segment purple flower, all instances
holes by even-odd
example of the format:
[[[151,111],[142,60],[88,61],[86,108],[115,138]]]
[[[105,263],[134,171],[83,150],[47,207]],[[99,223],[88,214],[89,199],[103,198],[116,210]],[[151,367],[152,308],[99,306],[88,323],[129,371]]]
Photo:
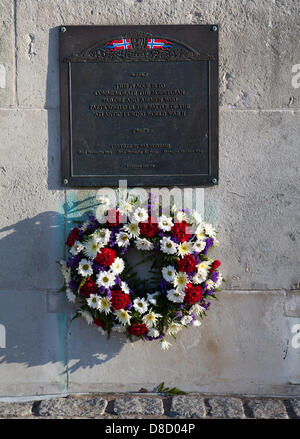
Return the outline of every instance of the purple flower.
[[[79,266],[78,265],[82,257],[81,253],[78,254],[71,257],[70,256],[67,262],[67,266],[72,268],[73,267]]]
[[[107,291],[107,297],[111,298],[112,292],[110,288],[108,288]]]
[[[206,246],[203,253],[204,253],[205,257],[206,256],[209,249],[213,246],[214,242],[214,238],[208,237],[210,238],[205,238]]]
[[[95,273],[100,273],[98,272],[103,271],[101,266],[95,262],[93,262],[92,267],[92,268]]]
[[[219,272],[215,271],[214,270],[211,274],[211,279],[213,282],[217,282],[217,281],[219,277]]]
[[[144,336],[144,339],[148,341],[156,340],[161,339],[163,338],[164,334],[161,334],[157,337]]]
[[[106,288],[103,286],[99,287],[98,290],[99,294],[103,295],[106,291]]]
[[[77,290],[78,286],[79,286],[78,282],[77,282],[73,279],[72,278],[69,282],[69,288]]]
[[[160,282],[160,286],[162,293],[166,294],[167,292],[167,283],[165,279],[162,279]]]
[[[132,301],[130,301],[126,308],[128,309],[126,310],[131,310],[133,305]]]
[[[120,254],[123,255],[130,249],[126,247],[120,250]]]
[[[121,280],[119,276],[117,276],[116,275],[115,280],[116,285],[121,286]]]

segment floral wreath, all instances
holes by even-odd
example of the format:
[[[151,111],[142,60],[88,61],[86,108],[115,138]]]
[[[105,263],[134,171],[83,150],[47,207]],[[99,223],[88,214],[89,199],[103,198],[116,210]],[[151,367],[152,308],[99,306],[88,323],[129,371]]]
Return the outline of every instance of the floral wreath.
[[[220,290],[222,274],[217,270],[221,262],[207,257],[208,250],[217,244],[215,229],[209,224],[195,211],[190,212],[186,209],[178,209],[174,206],[168,216],[161,212],[155,219],[151,215],[151,204],[153,200],[150,193],[148,205],[142,205],[136,197],[128,195],[120,201],[116,209],[110,208],[109,199],[101,199],[94,215],[90,214],[87,220],[71,230],[66,242],[67,249],[70,255],[67,261],[60,261],[65,283],[63,288],[69,301],[78,304],[77,312],[73,318],[81,316],[85,318],[88,324],[94,324],[100,332],[109,336],[111,332],[124,333],[131,341],[138,339],[159,341],[163,350],[168,349],[171,344],[166,339],[167,334],[176,339],[176,334],[184,327],[201,325],[201,320],[210,306],[212,298],[216,299],[215,292]],[[144,257],[140,263],[148,260],[152,261],[150,280],[140,280],[133,266],[129,264],[126,253],[133,247],[142,253]]]

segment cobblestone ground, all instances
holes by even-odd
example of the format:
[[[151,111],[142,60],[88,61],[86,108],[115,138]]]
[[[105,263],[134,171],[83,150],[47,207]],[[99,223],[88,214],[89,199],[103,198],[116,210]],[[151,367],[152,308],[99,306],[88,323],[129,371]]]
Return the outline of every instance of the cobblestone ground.
[[[0,418],[50,418],[54,419],[73,418],[126,419],[190,419],[203,418],[209,419],[213,418],[244,419],[300,419],[300,398],[260,398],[211,396],[196,394],[192,394],[170,397],[159,394],[91,394],[89,395],[71,395],[67,397],[61,397],[38,401],[16,403],[0,402]]]

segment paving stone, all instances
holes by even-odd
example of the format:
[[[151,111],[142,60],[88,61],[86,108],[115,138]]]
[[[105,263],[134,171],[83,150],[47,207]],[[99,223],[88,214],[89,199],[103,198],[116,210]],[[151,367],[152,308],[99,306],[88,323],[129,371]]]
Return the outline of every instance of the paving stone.
[[[221,398],[220,396],[215,398],[209,398],[207,402],[210,409],[209,408],[208,416],[215,418],[244,418],[244,412],[242,402],[239,398],[228,397]]]
[[[42,401],[38,411],[38,415],[42,417],[59,418],[74,418],[78,417],[87,418],[95,418],[103,415],[105,411],[107,405],[107,401],[102,398],[61,398],[57,399],[51,399]]]
[[[178,418],[201,418],[205,417],[206,413],[205,409],[204,400],[202,397],[195,396],[191,396],[179,395],[181,396],[176,396],[172,398],[172,403],[171,407],[170,416]]]
[[[295,399],[290,399],[289,402],[296,415],[296,416],[300,418],[300,398],[293,398]]]
[[[254,418],[267,419],[283,419],[288,418],[287,412],[284,404],[282,400],[276,399],[255,399],[251,400],[247,400],[247,404],[252,411]]]
[[[0,402],[0,418],[19,418],[28,417],[32,415],[32,402],[16,403],[12,403]]]
[[[117,398],[114,405],[114,412],[119,415],[130,414],[158,415],[162,415],[164,412],[163,403],[162,399],[156,398],[127,397],[122,398]]]

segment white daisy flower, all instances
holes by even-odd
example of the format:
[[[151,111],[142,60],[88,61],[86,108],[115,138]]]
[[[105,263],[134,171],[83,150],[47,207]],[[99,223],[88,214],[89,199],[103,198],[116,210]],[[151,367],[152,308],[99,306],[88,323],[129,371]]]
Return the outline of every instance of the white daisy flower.
[[[131,203],[128,201],[122,201],[119,206],[119,208],[118,210],[122,213],[126,215],[128,215],[133,211],[133,207]]]
[[[130,244],[129,235],[125,232],[121,232],[116,235],[116,241],[119,247],[128,247]]]
[[[93,318],[92,314],[87,311],[83,310],[79,310],[78,312],[80,313],[83,318],[85,318],[85,319],[89,325],[93,323]]]
[[[205,272],[201,273],[197,273],[193,278],[193,283],[197,284],[201,284],[202,283],[206,280],[207,276],[207,273],[203,273]]]
[[[152,328],[149,329],[147,335],[147,336],[155,338],[159,337],[160,334],[158,330],[157,329],[152,327]]]
[[[147,327],[149,329],[156,326],[158,317],[159,318],[163,316],[160,314],[155,313],[152,311],[149,312],[149,313],[143,316],[142,320],[143,322]]]
[[[207,275],[208,269],[209,269],[211,265],[211,261],[202,261],[201,263],[197,265],[197,271],[199,274],[203,274]]]
[[[69,302],[74,303],[76,299],[76,296],[75,295],[70,288],[67,288],[66,291],[66,295]]]
[[[148,307],[148,303],[144,298],[140,298],[138,297],[133,301],[133,305],[134,309],[140,313],[140,314],[144,314],[147,311]]]
[[[190,217],[191,222],[194,224],[195,224],[199,225],[203,223],[203,221],[202,217],[196,210],[192,210]]]
[[[115,274],[111,272],[107,271],[102,271],[97,275],[97,279],[96,282],[99,288],[100,287],[104,287],[107,289],[111,287],[115,284]]]
[[[167,334],[172,335],[176,335],[181,329],[182,331],[183,326],[180,324],[175,322],[171,322],[171,323],[167,330]]]
[[[147,299],[150,304],[155,305],[157,304],[157,298],[160,294],[160,292],[158,291],[152,294],[147,293]]]
[[[126,294],[130,294],[130,290],[126,282],[124,281],[122,281],[121,284],[121,288],[122,292]]]
[[[153,249],[153,244],[145,238],[141,239],[142,238],[136,238],[135,242],[138,250],[143,250],[148,251]]]
[[[176,220],[178,221],[176,222],[181,222],[187,219],[187,215],[184,213],[186,212],[184,212],[180,210],[180,211],[177,212],[175,216]]]
[[[171,230],[172,226],[174,225],[172,220],[171,218],[166,216],[167,215],[162,215],[159,219],[158,226],[160,229],[166,232]]]
[[[77,269],[78,273],[83,277],[89,276],[93,274],[93,271],[92,266],[90,261],[86,259],[82,259],[79,264],[79,265]]]
[[[94,259],[96,256],[101,247],[101,245],[93,235],[92,238],[88,239],[89,240],[84,241],[84,249],[83,251],[85,255],[91,259]]]
[[[178,244],[177,244],[174,242],[168,237],[163,237],[160,241],[160,248],[163,253],[170,254],[175,254],[178,250]]]
[[[134,237],[138,237],[140,233],[140,230],[137,223],[131,223],[129,224],[124,226],[123,228],[128,234],[131,238]]]
[[[124,325],[129,324],[130,324],[130,321],[131,317],[130,312],[123,309],[115,311],[115,314],[119,322]]]
[[[80,230],[84,231],[82,232],[86,231],[90,223],[89,220],[86,220],[80,227],[79,226]]]
[[[198,304],[199,303],[194,303],[196,304],[193,304],[189,311],[189,314],[193,314],[198,315],[202,312],[205,311],[205,308]]]
[[[137,222],[135,223],[142,222],[146,222],[148,219],[148,214],[146,209],[141,207],[138,207],[135,211],[132,216],[132,222]]]
[[[179,290],[181,291],[184,290],[189,280],[187,275],[185,274],[187,273],[179,272],[175,277],[173,282],[175,287]]]
[[[68,284],[70,282],[71,278],[71,269],[69,268],[64,260],[59,261],[59,262],[61,266],[61,271],[63,276],[65,280],[65,283]]]
[[[170,265],[169,266],[163,267],[162,270],[162,274],[164,279],[168,282],[172,282],[177,274],[177,273],[174,267]]]
[[[99,307],[100,297],[98,295],[94,294],[90,294],[90,295],[86,300],[90,308],[95,309],[97,309]]]
[[[123,325],[116,325],[112,327],[112,331],[118,333],[123,333],[127,330],[126,329]]]
[[[201,252],[205,249],[206,245],[206,242],[204,240],[202,241],[197,240],[193,245],[193,250],[197,252]]]
[[[114,262],[111,264],[110,268],[112,272],[116,275],[121,274],[125,267],[125,264],[122,258],[118,257],[116,257]]]
[[[208,223],[204,223],[204,224],[205,233],[210,237],[215,237],[216,231],[214,227],[210,224]]]
[[[189,315],[184,316],[181,320],[181,324],[185,326],[187,326],[193,319],[193,317]]]
[[[199,224],[196,230],[195,235],[198,241],[203,241],[206,236],[205,233],[205,231],[202,224],[200,226]]]
[[[78,241],[75,241],[74,245],[70,248],[70,252],[73,256],[78,254],[79,253],[83,250],[84,250],[84,247],[82,243]]]
[[[107,297],[101,297],[99,301],[98,308],[98,309],[100,312],[104,312],[106,315],[109,314],[111,305],[111,302],[109,298]]]
[[[106,228],[104,228],[97,230],[97,232],[95,234],[95,238],[98,243],[102,245],[100,246],[103,247],[107,245],[109,241],[111,235],[111,231],[110,230]]]
[[[177,303],[183,303],[185,295],[183,292],[173,289],[169,290],[168,290],[167,294],[167,298],[172,302]]]
[[[192,324],[192,326],[197,327],[201,326],[201,321],[197,319],[195,319]]]
[[[179,244],[178,249],[178,255],[184,257],[186,255],[191,253],[193,249],[192,246],[193,245],[189,242],[185,241],[185,242]]]
[[[217,282],[215,282],[215,288],[219,288],[221,286],[223,279],[222,275],[219,271],[219,276]]]
[[[206,281],[207,289],[211,290],[210,289],[215,287],[215,283],[210,279],[209,279]]]
[[[161,349],[164,350],[164,351],[169,349],[172,344],[166,340],[164,338],[160,343]]]

